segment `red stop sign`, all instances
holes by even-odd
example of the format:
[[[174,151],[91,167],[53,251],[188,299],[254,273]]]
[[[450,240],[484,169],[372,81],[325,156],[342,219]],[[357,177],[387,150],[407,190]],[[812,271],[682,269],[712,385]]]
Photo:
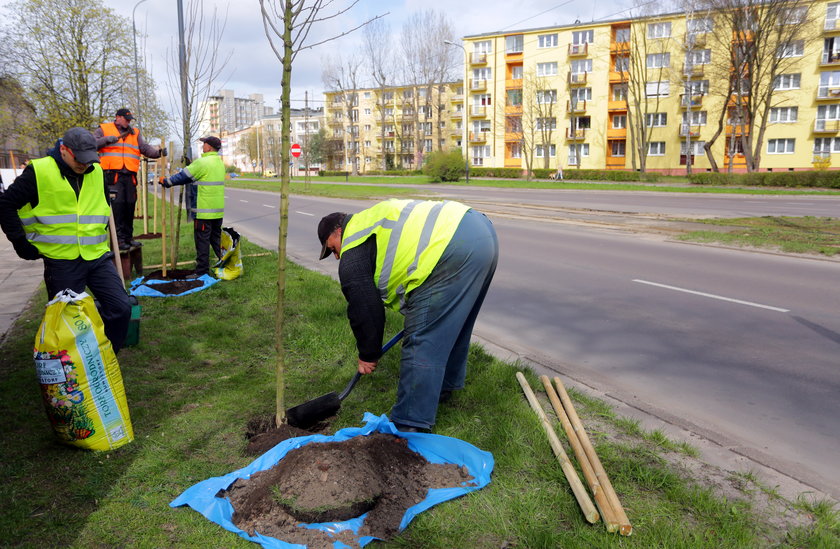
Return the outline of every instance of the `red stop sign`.
[[[301,148],[299,144],[292,144],[290,148],[291,155],[296,158],[300,157],[301,153]]]

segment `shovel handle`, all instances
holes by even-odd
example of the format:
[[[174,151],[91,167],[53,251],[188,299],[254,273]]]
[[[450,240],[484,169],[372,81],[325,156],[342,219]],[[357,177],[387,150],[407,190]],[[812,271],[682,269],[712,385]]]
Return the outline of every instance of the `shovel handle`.
[[[347,397],[361,377],[361,375],[358,371],[348,383],[344,390],[338,395],[339,400],[342,401]],[[387,342],[384,345],[382,349],[382,355],[386,352],[402,338],[404,334],[404,330],[401,330]]]

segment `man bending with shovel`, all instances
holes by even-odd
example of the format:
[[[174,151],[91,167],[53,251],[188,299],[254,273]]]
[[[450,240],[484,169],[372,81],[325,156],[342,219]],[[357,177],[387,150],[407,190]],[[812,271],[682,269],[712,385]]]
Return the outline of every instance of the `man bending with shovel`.
[[[385,320],[384,305],[398,310],[406,317],[397,399],[390,415],[391,421],[402,431],[428,431],[434,425],[438,405],[464,386],[468,349],[474,324],[495,271],[498,259],[498,240],[491,222],[481,213],[455,201],[440,202],[390,199],[356,214],[336,212],[325,216],[318,225],[318,236],[322,246],[320,260],[332,254],[340,261],[338,271],[342,290],[348,302],[348,316],[359,350],[358,370],[362,375],[373,372],[381,355]]]

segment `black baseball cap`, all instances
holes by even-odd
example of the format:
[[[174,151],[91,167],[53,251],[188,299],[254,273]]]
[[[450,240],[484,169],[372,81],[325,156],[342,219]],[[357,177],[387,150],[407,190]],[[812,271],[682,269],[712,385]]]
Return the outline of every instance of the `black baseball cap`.
[[[220,150],[222,146],[222,142],[218,137],[212,136],[207,136],[209,137],[200,138],[199,141],[206,143],[216,150]]]
[[[341,226],[347,214],[342,212],[335,212],[323,217],[319,223],[317,231],[318,233],[318,237],[322,245],[322,249],[320,255],[319,260],[322,260],[331,254],[332,250],[326,246],[326,239],[332,234],[335,229]]]
[[[80,127],[74,127],[67,130],[62,138],[62,144],[69,148],[72,152],[75,159],[79,163],[88,165],[95,162],[99,162],[99,158],[96,146],[96,141],[91,132],[84,128]]]
[[[129,109],[125,108],[122,108],[118,109],[115,116],[122,116],[128,120],[133,120],[134,118],[132,114]]]

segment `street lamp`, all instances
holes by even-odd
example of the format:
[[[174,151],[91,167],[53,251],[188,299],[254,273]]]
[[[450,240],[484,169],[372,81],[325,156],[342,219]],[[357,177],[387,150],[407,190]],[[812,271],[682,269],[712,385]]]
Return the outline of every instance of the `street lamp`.
[[[139,72],[137,54],[136,36],[135,13],[138,6],[148,0],[139,0],[132,10],[132,33],[133,41],[134,61],[135,83],[135,91],[137,104],[135,109],[140,116],[139,78]],[[138,130],[141,130],[141,122],[138,116],[137,123]]]
[[[464,65],[463,96],[464,94],[463,105],[464,119],[462,131],[462,149],[465,160],[465,175],[466,183],[469,184],[469,177],[470,167],[468,141],[469,109],[468,100],[469,96],[468,89],[468,69],[469,65],[467,52],[463,45],[448,40],[444,40],[445,44],[461,48],[464,52]]]

